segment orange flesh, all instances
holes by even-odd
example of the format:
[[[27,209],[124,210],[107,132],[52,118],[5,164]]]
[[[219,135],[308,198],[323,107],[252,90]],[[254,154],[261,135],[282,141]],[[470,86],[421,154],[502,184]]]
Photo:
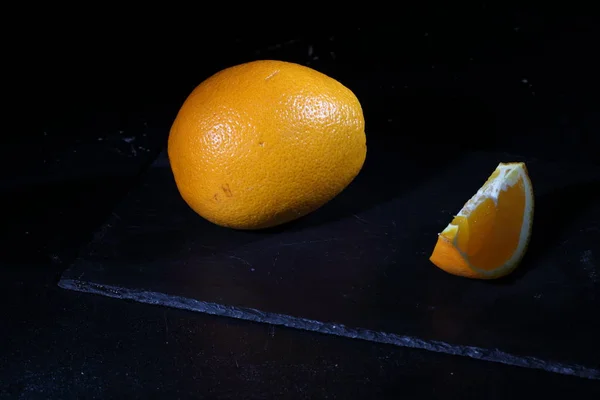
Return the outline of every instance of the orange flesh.
[[[523,178],[519,178],[516,184],[499,193],[498,208],[492,199],[487,198],[472,211],[468,217],[462,216],[455,217],[452,223],[459,227],[455,244],[467,257],[471,265],[481,270],[492,271],[507,262],[518,247],[524,215],[525,203],[525,187]],[[458,268],[462,269],[465,265],[464,261],[457,263],[455,259],[460,254],[455,254],[445,245],[444,254],[439,254],[435,259],[446,258],[445,262],[451,262]],[[450,241],[455,238],[445,237]]]

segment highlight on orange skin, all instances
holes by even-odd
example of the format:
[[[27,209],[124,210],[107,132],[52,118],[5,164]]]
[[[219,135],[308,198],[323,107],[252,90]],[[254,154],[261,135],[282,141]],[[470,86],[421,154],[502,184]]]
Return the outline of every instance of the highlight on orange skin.
[[[521,163],[501,164],[476,194],[468,201],[460,212],[439,236],[430,260],[434,265],[451,274],[472,278],[491,279],[509,274],[518,266],[526,250],[529,239],[533,214],[533,193],[525,166]]]

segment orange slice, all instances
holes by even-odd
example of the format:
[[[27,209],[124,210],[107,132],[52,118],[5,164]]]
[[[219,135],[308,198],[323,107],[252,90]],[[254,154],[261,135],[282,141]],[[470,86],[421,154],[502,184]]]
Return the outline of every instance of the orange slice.
[[[431,256],[430,261],[439,268],[454,275],[477,279],[493,279],[508,275],[518,266],[526,252],[531,234],[534,209],[534,198],[532,186],[525,163],[520,162],[500,163],[481,188],[470,198],[448,226],[438,235],[438,239]]]

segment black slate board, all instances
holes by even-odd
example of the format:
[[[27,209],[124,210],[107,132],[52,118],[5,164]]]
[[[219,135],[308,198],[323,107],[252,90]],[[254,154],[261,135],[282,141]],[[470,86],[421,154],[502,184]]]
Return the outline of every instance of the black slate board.
[[[600,322],[600,166],[564,164],[497,153],[449,151],[445,149],[424,159],[409,149],[403,154],[387,152],[386,143],[371,141],[366,167],[346,191],[315,213],[286,226],[262,232],[235,231],[214,226],[193,213],[181,199],[175,187],[164,152],[70,269],[63,274],[60,287],[103,295],[404,346],[414,347],[600,380]],[[452,276],[435,268],[428,260],[438,233],[501,161],[526,160],[536,193],[534,233],[529,251],[521,267],[509,278],[493,282],[470,280]]]

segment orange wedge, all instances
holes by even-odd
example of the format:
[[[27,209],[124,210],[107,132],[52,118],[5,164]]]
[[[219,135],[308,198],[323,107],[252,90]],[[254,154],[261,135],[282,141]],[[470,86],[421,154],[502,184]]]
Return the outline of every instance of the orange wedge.
[[[431,256],[430,261],[439,268],[451,274],[476,279],[494,279],[508,275],[517,268],[526,252],[531,234],[534,209],[534,196],[531,182],[525,164],[521,162],[500,163],[480,189],[470,198],[448,226],[438,235],[438,239]]]

